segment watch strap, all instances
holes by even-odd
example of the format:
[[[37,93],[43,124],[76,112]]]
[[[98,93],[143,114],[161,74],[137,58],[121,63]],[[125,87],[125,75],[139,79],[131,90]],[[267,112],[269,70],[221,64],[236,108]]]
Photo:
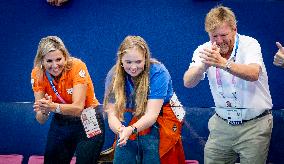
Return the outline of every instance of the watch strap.
[[[136,127],[132,125],[129,126],[132,128],[132,134],[138,135],[136,134],[138,134],[138,131]]]

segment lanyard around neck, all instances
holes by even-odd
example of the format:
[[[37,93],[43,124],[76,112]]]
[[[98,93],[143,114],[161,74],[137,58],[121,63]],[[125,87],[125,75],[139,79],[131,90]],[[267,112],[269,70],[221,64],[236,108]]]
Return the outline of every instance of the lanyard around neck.
[[[224,99],[225,96],[224,95],[222,83],[220,72],[220,68],[217,68],[216,66],[216,75],[217,89],[219,93]],[[236,39],[234,53],[232,53],[228,60],[233,60],[235,61],[236,56],[239,44],[239,36],[237,33]],[[235,98],[236,98],[236,82],[234,74],[231,81],[231,82],[233,85],[233,91],[232,93]]]
[[[134,89],[134,85],[132,81],[130,76],[127,75],[125,79],[126,98],[127,100],[128,106],[127,104],[128,111],[127,109],[124,113],[124,120],[123,124],[124,126],[128,126],[130,122],[133,118],[133,112],[135,112],[135,110],[133,109],[135,105],[134,104],[135,100],[134,96],[135,98]]]
[[[126,84],[127,90],[129,95],[134,94],[134,84],[131,78],[131,76],[130,78],[127,74],[126,79]]]
[[[53,79],[47,71],[45,72],[49,82],[53,90],[57,97],[58,99],[59,97],[59,99],[62,103],[66,103],[64,99],[61,97],[54,84],[53,83]]]

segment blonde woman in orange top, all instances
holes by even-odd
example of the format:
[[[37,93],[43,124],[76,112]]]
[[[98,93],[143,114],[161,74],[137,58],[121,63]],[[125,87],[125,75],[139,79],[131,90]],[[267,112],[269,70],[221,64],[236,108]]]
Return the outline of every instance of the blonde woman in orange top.
[[[104,124],[98,111],[97,116],[101,133],[90,138],[88,138],[86,134],[80,118],[80,116],[84,108],[92,107],[95,110],[99,103],[94,94],[94,87],[86,66],[85,63],[78,59],[71,56],[60,38],[56,36],[48,36],[41,39],[34,61],[34,67],[31,74],[31,80],[32,88],[34,92],[35,102],[33,107],[36,114],[37,121],[42,124],[45,123],[49,116],[52,116],[52,120],[48,134],[44,158],[44,163],[54,163],[69,164],[76,150],[77,163],[96,163],[104,142]]]

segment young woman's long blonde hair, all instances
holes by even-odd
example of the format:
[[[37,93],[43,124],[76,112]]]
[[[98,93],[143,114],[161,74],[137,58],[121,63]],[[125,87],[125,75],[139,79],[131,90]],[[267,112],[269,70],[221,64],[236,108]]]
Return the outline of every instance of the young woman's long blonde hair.
[[[65,46],[63,42],[59,37],[55,36],[48,36],[41,39],[38,46],[37,53],[34,60],[34,68],[36,68],[36,67],[40,70],[38,76],[41,76],[38,78],[42,78],[44,69],[43,64],[42,66],[44,56],[48,53],[56,50],[60,50],[65,58],[66,61],[64,69],[67,70],[71,69],[72,62],[72,58]]]
[[[134,115],[138,117],[138,118],[144,115],[146,109],[148,92],[149,88],[149,73],[151,60],[149,47],[143,38],[139,36],[127,36],[123,41],[120,46],[117,53],[117,59],[116,64],[113,69],[114,73],[111,83],[105,95],[104,106],[107,112],[106,107],[110,97],[110,94],[113,94],[115,99],[115,107],[116,113],[119,119],[123,122],[124,118],[123,115],[125,111],[127,97],[126,99],[125,84],[125,78],[127,74],[122,66],[122,58],[126,51],[127,50],[133,48],[137,48],[142,51],[144,55],[145,63],[144,70],[137,77],[133,78],[134,82],[135,98],[135,111]]]

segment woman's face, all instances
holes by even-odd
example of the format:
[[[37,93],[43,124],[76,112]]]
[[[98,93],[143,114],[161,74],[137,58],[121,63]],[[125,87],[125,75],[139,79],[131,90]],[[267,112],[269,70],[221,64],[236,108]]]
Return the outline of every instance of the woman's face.
[[[128,48],[122,58],[122,65],[126,73],[133,77],[135,77],[139,75],[144,69],[145,63],[145,59],[143,51],[138,48],[134,48],[136,47],[129,49]]]
[[[66,59],[65,58],[60,50],[54,50],[56,51],[52,51],[46,54],[43,59],[43,65],[47,72],[51,74],[51,75],[55,77],[60,76],[64,68]]]

